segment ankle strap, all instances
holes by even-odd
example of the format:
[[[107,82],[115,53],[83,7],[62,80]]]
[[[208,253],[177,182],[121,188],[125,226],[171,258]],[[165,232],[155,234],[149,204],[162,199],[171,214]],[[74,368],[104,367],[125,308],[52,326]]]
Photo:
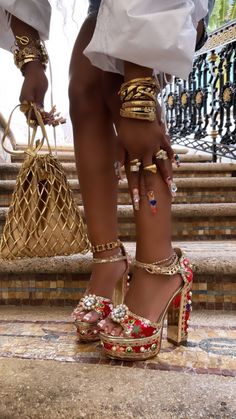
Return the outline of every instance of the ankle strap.
[[[102,252],[108,250],[112,250],[116,248],[121,247],[122,243],[119,239],[116,241],[110,242],[103,244],[93,245],[92,244],[91,249],[93,253],[97,253]]]
[[[103,247],[103,250],[110,250],[120,247],[120,251],[118,255],[114,255],[106,258],[93,258],[93,263],[99,264],[104,263],[110,263],[118,261],[124,260],[128,263],[129,263],[127,254],[124,246],[122,242],[119,239],[115,242],[113,242],[107,243],[103,245],[97,245],[100,246],[105,246],[105,249]],[[92,247],[96,247],[98,246],[94,246]],[[103,251],[102,250],[98,250],[101,251]]]
[[[141,268],[146,270],[148,273],[153,274],[173,275],[177,273],[180,273],[182,268],[181,267],[179,262],[179,258],[177,254],[173,253],[169,258],[152,263],[145,263],[135,260],[134,265]],[[165,264],[164,266],[162,265]]]
[[[106,263],[110,263],[123,260],[127,261],[128,260],[127,255],[116,255],[118,256],[113,256],[106,258],[93,258],[93,263],[98,264]]]

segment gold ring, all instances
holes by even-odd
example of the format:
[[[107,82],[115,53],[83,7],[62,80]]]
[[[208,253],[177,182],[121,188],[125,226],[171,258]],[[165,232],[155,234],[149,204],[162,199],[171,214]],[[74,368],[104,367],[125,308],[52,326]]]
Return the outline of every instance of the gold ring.
[[[138,172],[140,168],[141,164],[141,163],[138,159],[134,159],[130,161],[130,172]]]
[[[145,167],[144,168],[145,171],[148,171],[154,174],[158,173],[157,172],[157,168],[155,164],[151,164],[153,165],[149,165]]]
[[[161,151],[160,149],[156,155],[155,154],[156,159],[165,160],[167,160],[168,159],[167,154],[167,152],[165,150],[161,149]]]

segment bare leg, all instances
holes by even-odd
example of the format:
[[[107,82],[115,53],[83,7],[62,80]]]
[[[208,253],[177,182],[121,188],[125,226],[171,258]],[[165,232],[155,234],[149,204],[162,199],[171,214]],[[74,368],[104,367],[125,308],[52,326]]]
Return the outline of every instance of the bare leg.
[[[117,179],[114,172],[115,150],[115,136],[110,113],[105,103],[102,92],[102,72],[91,65],[88,59],[83,55],[83,51],[91,39],[95,24],[95,19],[89,17],[82,27],[74,46],[70,68],[70,86],[69,90],[70,102],[70,112],[73,126],[75,153],[78,172],[89,236],[93,245],[116,241],[118,236],[117,213]],[[94,264],[88,291],[104,297],[111,298],[113,293],[116,281],[120,278],[125,269],[125,261],[121,261],[111,264]],[[118,253],[118,248],[111,251],[105,251],[95,256],[107,257]],[[91,321],[96,320],[97,314],[93,312],[94,317],[89,316]]]
[[[158,209],[157,214],[152,214],[148,200],[144,194],[141,198],[140,207],[139,211],[135,211],[135,217],[137,240],[136,259],[142,262],[152,263],[169,257],[173,252],[171,244],[171,196],[167,186],[159,174],[150,176],[154,176],[155,181],[153,190],[158,201]],[[179,274],[172,277],[167,277],[163,275],[151,275],[144,270],[139,268],[135,268],[129,290],[126,296],[125,302],[130,309],[135,313],[156,322],[172,294],[178,289],[182,281]],[[117,91],[120,86],[121,78],[111,74],[106,74],[104,85],[105,96],[108,104],[113,112],[114,120],[119,121],[119,112],[120,104],[118,98]],[[109,87],[113,85],[115,89],[111,95],[111,88]],[[127,170],[128,182],[130,179],[129,170]],[[119,332],[119,327],[115,329]]]

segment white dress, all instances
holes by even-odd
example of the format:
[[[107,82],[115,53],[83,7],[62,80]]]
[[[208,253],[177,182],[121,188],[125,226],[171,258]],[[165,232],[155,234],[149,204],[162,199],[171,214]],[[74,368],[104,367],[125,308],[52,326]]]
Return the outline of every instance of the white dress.
[[[0,0],[0,47],[1,47],[9,51],[13,45],[15,40],[8,21],[9,17],[6,13],[12,14],[21,20],[28,24],[34,28],[38,31],[40,36],[42,40],[47,40],[49,36],[50,21],[51,15],[51,8],[50,3],[46,0]]]
[[[90,43],[84,52],[94,65],[106,71],[123,73],[123,61],[126,60],[144,66],[181,77],[186,78],[191,70],[195,47],[197,22],[207,14],[207,0],[102,0],[93,37]],[[42,39],[47,39],[49,35],[51,8],[49,0],[0,0],[0,46],[9,50],[14,43],[14,39],[11,29],[7,26],[5,10],[34,27],[39,33]]]
[[[208,0],[202,0],[102,0],[98,16],[97,23],[93,38],[84,53],[94,65],[106,71],[123,73],[123,64],[124,60],[184,78],[187,78],[191,70],[195,48],[197,23],[208,13]]]

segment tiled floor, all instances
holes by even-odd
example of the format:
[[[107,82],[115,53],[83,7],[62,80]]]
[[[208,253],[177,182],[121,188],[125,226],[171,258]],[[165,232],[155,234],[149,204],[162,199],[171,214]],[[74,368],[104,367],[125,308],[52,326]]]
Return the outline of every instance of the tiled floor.
[[[1,306],[0,311],[0,358],[15,358],[35,360],[51,360],[65,362],[89,364],[112,365],[142,368],[142,369],[172,371],[199,374],[209,374],[232,377],[236,377],[236,317],[233,313],[221,312],[197,312],[193,313],[187,346],[177,348],[167,342],[164,335],[161,352],[156,358],[140,363],[132,363],[116,361],[110,361],[103,356],[99,343],[87,344],[78,343],[75,329],[70,318],[70,308],[48,308],[28,307],[22,308]]]

